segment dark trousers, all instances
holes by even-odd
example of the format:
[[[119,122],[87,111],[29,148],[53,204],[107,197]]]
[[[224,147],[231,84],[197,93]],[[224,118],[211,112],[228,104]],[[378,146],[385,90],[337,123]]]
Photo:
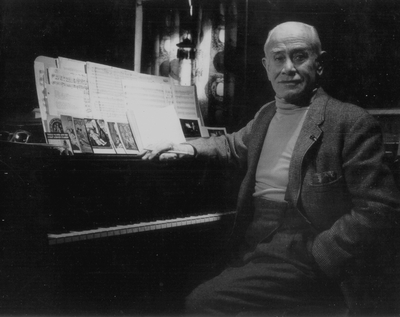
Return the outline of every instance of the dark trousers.
[[[204,315],[208,314],[213,315],[267,314],[276,315],[289,313],[294,311],[300,312],[302,307],[326,307],[337,304],[332,299],[333,295],[337,296],[339,290],[318,269],[311,253],[312,242],[315,234],[310,226],[297,211],[289,208],[287,203],[271,201],[260,198],[255,198],[255,211],[253,220],[246,232],[246,246],[245,251],[240,257],[239,264],[225,269],[221,274],[199,286],[187,297],[186,306],[187,312],[191,314]]]

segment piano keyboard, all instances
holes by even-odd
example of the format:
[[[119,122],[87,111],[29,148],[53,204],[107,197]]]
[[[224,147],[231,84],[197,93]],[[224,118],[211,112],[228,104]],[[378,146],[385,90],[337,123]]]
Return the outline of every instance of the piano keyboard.
[[[66,243],[116,236],[164,229],[185,226],[206,223],[217,222],[224,216],[230,215],[235,213],[235,211],[231,211],[229,212],[217,213],[181,218],[162,220],[125,225],[120,225],[112,227],[80,231],[73,231],[66,233],[56,234],[48,233],[48,240],[50,245],[62,244]]]

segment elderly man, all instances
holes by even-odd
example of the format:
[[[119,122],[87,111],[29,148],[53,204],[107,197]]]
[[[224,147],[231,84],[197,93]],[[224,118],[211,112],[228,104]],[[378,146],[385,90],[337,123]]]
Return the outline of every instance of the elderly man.
[[[144,155],[145,160],[156,156],[166,160],[177,154],[165,153],[170,149],[187,151],[197,158],[214,157],[246,167],[247,171],[239,193],[236,219],[232,237],[238,246],[236,261],[219,275],[195,289],[187,299],[188,312],[199,314],[249,314],[298,312],[300,308],[321,305],[334,305],[331,296],[342,289],[352,302],[348,275],[358,270],[357,264],[367,256],[382,233],[392,226],[399,209],[400,197],[388,168],[383,162],[384,151],[380,129],[376,121],[364,110],[351,104],[345,104],[327,95],[317,84],[323,70],[321,44],[316,30],[311,26],[296,22],[288,22],[279,25],[270,31],[264,47],[265,55],[262,61],[276,95],[275,100],[262,107],[253,120],[238,132],[223,136],[194,140],[189,144],[159,145]]]

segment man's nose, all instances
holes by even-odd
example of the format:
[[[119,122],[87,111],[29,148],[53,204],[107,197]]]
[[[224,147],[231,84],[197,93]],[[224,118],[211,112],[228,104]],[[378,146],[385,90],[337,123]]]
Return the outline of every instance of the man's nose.
[[[290,74],[295,72],[296,70],[292,61],[290,58],[287,58],[284,65],[283,66],[282,72],[286,74]]]

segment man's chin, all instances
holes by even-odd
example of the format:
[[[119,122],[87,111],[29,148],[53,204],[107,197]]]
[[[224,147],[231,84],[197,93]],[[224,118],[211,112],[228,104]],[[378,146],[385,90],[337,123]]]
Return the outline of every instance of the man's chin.
[[[286,102],[294,104],[298,103],[302,103],[310,98],[310,94],[303,90],[304,91],[298,91],[290,93],[286,93],[282,99],[284,99]]]
[[[283,98],[286,102],[290,103],[294,103],[302,99],[303,95],[302,93],[288,93],[290,94],[285,94]]]

